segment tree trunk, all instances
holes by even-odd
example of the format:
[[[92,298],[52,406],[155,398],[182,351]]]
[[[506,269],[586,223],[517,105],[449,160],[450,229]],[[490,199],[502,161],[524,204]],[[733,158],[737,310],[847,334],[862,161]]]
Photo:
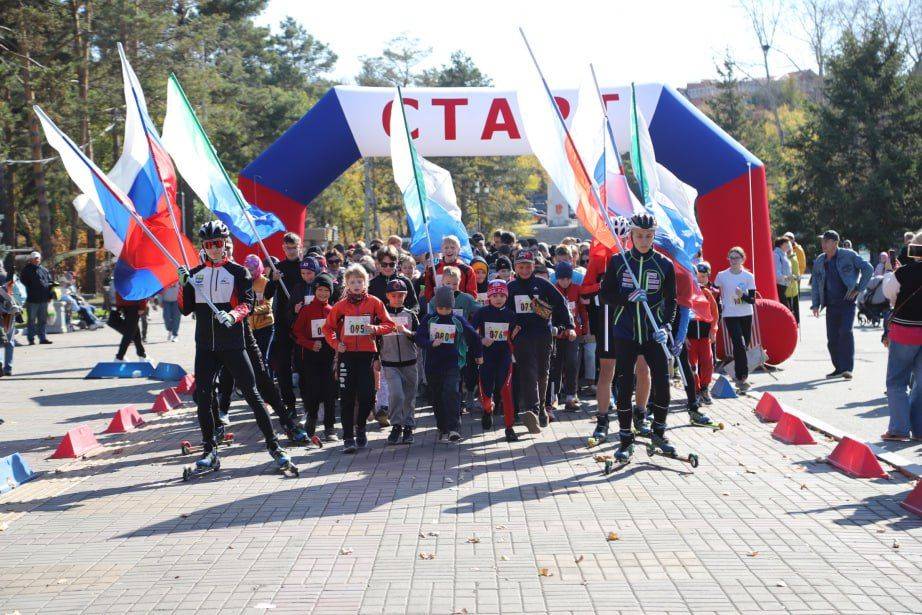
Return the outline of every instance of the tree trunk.
[[[90,134],[90,114],[88,101],[90,60],[89,55],[89,35],[92,23],[92,0],[86,0],[82,3],[77,0],[71,0],[71,13],[72,17],[74,54],[77,59],[77,73],[81,143],[85,143],[84,153],[91,160],[95,159]],[[96,289],[96,252],[89,252],[87,256],[84,288]],[[69,207],[69,214],[71,225],[71,250],[76,249],[78,224],[75,207]],[[97,241],[95,229],[87,228],[87,247],[95,249]],[[81,28],[80,10],[83,6],[83,23]]]
[[[26,108],[30,110],[28,114],[30,149],[32,159],[37,161],[43,158],[41,131],[37,115],[31,112],[31,107],[36,103],[35,94],[32,81],[30,41],[26,26],[21,17],[20,21],[21,67],[20,76],[22,80]],[[53,248],[51,228],[51,216],[43,165],[39,162],[33,162],[32,167],[34,179],[34,188],[39,211],[40,233],[40,249],[44,259],[49,259],[53,254]]]
[[[769,103],[771,107],[780,145],[784,147],[784,137],[783,130],[775,98],[773,84],[771,80],[767,57],[768,57],[769,46],[763,44],[762,48],[764,65],[766,78],[766,86],[769,98]]]

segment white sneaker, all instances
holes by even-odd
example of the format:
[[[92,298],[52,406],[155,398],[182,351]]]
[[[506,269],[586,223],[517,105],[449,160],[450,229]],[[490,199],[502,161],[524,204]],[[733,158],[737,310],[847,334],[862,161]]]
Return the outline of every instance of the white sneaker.
[[[114,360],[114,362],[120,363],[124,363],[125,361],[125,359],[116,357]]]

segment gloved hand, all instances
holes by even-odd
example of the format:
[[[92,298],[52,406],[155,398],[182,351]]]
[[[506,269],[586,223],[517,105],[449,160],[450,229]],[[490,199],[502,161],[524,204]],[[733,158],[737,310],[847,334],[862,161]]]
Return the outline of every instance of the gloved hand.
[[[184,266],[180,266],[177,270],[178,280],[180,286],[184,286],[189,283],[190,279],[190,273],[188,269]]]
[[[637,303],[647,301],[647,295],[645,290],[638,288],[631,292],[628,298],[629,301]]]
[[[215,316],[216,320],[220,323],[224,325],[229,328],[233,326],[236,322],[236,318],[231,314],[225,311],[219,311]]]
[[[668,331],[664,328],[660,328],[653,334],[653,339],[659,344],[663,344],[667,343],[668,339]]]
[[[674,356],[679,356],[684,346],[684,342],[673,341],[675,342],[669,347],[670,353]]]

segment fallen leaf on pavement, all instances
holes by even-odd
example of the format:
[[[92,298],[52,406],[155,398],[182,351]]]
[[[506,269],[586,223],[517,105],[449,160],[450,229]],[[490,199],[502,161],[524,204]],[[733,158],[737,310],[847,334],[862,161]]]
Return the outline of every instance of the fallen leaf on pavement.
[[[884,533],[887,531],[883,528],[879,528],[875,531],[878,533]]]
[[[430,531],[429,533],[428,531],[428,536],[433,537],[438,537],[440,534],[440,532],[436,531]]]
[[[724,496],[728,496],[731,494],[728,492],[722,492],[721,495]]]
[[[506,528],[506,526],[501,524],[502,525],[499,525],[495,526],[495,529],[500,530],[505,530]]]
[[[786,583],[783,581],[779,581],[776,583],[776,587],[787,587]]]
[[[538,572],[540,576],[545,577],[549,577],[553,576],[553,575],[552,571],[551,573],[548,568],[540,568]]]
[[[509,560],[508,556],[504,555],[502,555],[501,558],[502,561],[507,561]]]
[[[617,533],[613,531],[612,531],[608,533],[607,537],[607,541],[615,541],[619,540],[619,537]]]
[[[451,615],[467,615],[469,611],[465,608],[461,608],[461,609],[453,611]]]
[[[353,554],[353,549],[346,547],[344,547],[340,549],[340,554],[343,555],[349,555]]]
[[[425,538],[428,536],[425,533],[421,532],[417,535],[421,538]]]
[[[584,555],[578,555],[580,556],[576,557],[574,561],[578,564],[584,561]]]
[[[892,548],[897,549],[901,548],[900,547],[900,543],[898,541],[894,540],[892,544]]]
[[[424,552],[420,552],[419,554],[419,558],[423,560],[432,560],[435,558],[435,554],[431,553]]]
[[[802,483],[800,486],[801,491],[802,490],[806,490],[807,489],[807,485]]]
[[[474,536],[467,538],[467,542],[472,544],[476,544],[481,542],[481,538]]]
[[[750,551],[748,554],[749,557],[754,557],[758,556],[759,552],[757,551]]]
[[[180,516],[183,518],[187,518],[191,515],[188,513],[182,513]]]
[[[449,477],[445,477],[445,481],[450,483],[454,482],[453,479]]]
[[[594,456],[594,461],[601,463],[612,460],[613,458],[611,455],[601,454]]]

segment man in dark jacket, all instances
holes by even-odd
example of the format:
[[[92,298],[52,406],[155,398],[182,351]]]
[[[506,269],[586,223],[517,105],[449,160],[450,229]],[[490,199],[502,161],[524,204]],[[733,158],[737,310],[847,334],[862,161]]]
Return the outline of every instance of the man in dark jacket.
[[[34,345],[34,340],[37,334],[41,344],[49,344],[53,343],[46,338],[46,326],[48,311],[48,305],[52,298],[52,277],[49,271],[41,265],[41,254],[34,250],[30,255],[29,262],[22,270],[20,277],[21,282],[25,285],[27,293],[26,304],[28,315],[27,337],[30,345]]]

